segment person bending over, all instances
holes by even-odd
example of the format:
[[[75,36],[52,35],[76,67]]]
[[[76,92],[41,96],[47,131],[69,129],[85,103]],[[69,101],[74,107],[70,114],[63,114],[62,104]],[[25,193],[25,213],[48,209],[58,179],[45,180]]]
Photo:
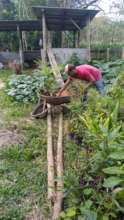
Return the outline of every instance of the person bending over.
[[[103,95],[104,93],[104,83],[102,78],[101,71],[95,67],[87,64],[79,65],[80,66],[75,66],[71,64],[67,64],[65,67],[65,73],[68,74],[68,78],[64,85],[60,90],[58,94],[58,96],[60,96],[62,92],[66,89],[72,80],[77,79],[84,81],[85,81],[89,82],[87,87],[86,87],[85,91],[87,91],[87,90],[90,86],[95,85],[96,89],[100,92],[99,93]]]

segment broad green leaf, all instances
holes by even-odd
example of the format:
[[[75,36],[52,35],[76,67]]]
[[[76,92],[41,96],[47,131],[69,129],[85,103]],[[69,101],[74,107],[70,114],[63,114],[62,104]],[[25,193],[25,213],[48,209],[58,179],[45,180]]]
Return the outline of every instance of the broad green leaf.
[[[66,216],[66,213],[64,211],[60,213],[60,217],[63,218],[67,217]]]
[[[110,132],[109,136],[109,140],[115,139],[120,129],[120,126],[119,126],[116,128],[111,132]]]
[[[109,217],[108,216],[104,216],[103,215],[102,220],[109,220]]]
[[[112,166],[114,167],[110,167],[103,169],[103,172],[107,174],[117,174],[118,175],[123,174],[124,176],[124,169],[123,171],[120,167]]]
[[[115,152],[113,153],[112,153],[108,156],[111,158],[117,160],[124,160],[124,152]]]
[[[85,220],[85,218],[81,216],[78,216],[78,220]]]
[[[124,197],[124,188],[120,187],[116,188],[113,192],[114,196],[115,196],[119,199],[123,199]]]
[[[93,191],[92,188],[87,188],[83,190],[85,196],[86,195],[90,195],[92,192]]]
[[[108,188],[112,188],[116,186],[121,182],[122,182],[122,179],[118,177],[110,177],[106,179],[105,180],[103,186]]]
[[[74,207],[70,208],[69,207],[66,211],[66,216],[69,217],[74,217],[76,214],[76,208]]]
[[[97,213],[94,211],[88,210],[84,210],[82,213],[82,214],[86,219],[87,220],[97,220]]]

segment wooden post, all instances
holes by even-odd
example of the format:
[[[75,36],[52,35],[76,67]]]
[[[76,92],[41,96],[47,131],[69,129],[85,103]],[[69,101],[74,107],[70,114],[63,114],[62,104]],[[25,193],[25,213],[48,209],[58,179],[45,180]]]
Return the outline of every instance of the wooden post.
[[[47,32],[46,19],[44,10],[43,9],[42,16],[42,24],[43,38],[43,54],[42,59],[43,63],[46,63],[47,61],[47,42],[48,44],[47,39]]]
[[[54,196],[54,189],[55,191],[54,184],[54,158],[53,154],[52,141],[52,122],[51,109],[51,105],[47,104],[48,109],[47,122],[47,130],[48,128],[47,133],[47,155],[48,171],[48,200],[50,200],[51,204]]]
[[[56,167],[57,175],[57,179],[56,194],[56,198],[53,209],[53,215],[52,220],[56,220],[59,219],[60,213],[62,208],[63,196],[64,196],[63,193],[63,184],[64,186],[63,181],[63,109],[59,110],[61,111],[59,117],[59,127],[58,134],[57,151]]]
[[[107,61],[111,60],[110,59],[110,48],[107,48]]]
[[[88,60],[91,60],[91,39],[90,34],[91,36],[90,29],[90,17],[89,17],[87,25],[87,42],[88,56]]]
[[[61,32],[61,48],[64,48],[64,40],[65,36],[64,38],[64,32]]]
[[[77,34],[77,45],[79,49],[80,47],[80,31],[78,31]]]
[[[124,60],[124,46],[122,49],[122,60]]]
[[[23,52],[22,39],[22,32],[20,30],[19,26],[17,26],[17,31],[19,42],[19,53],[20,61],[21,69],[23,69],[24,58],[23,57]]]
[[[77,32],[73,31],[73,48],[77,47],[76,46],[76,33]]]
[[[75,34],[76,36],[75,43],[75,47],[78,48],[78,36],[77,38],[78,34],[77,30]]]

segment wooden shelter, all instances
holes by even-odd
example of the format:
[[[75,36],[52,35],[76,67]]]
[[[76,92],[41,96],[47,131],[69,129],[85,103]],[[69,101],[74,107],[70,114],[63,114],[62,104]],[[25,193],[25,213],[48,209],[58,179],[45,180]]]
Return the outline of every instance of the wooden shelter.
[[[42,59],[44,63],[47,62],[47,58],[48,58],[53,70],[56,80],[61,81],[61,77],[58,69],[57,66],[56,60],[51,48],[52,46],[51,40],[51,36],[50,32],[53,31],[62,31],[60,32],[67,31],[73,31],[74,35],[74,45],[79,48],[80,36],[80,30],[84,28],[85,26],[89,25],[90,22],[99,11],[97,10],[88,10],[80,9],[64,8],[50,7],[38,6],[34,6],[33,9],[34,13],[37,17],[42,23],[43,43],[43,54]],[[90,32],[88,32],[87,35],[88,43],[89,55],[90,57]]]
[[[84,28],[85,26],[89,25],[90,22],[99,11],[97,10],[87,10],[81,9],[63,8],[52,7],[38,6],[34,6],[32,9],[37,18],[37,20],[17,21],[9,21],[11,20],[3,21],[5,20],[0,21],[0,32],[7,31],[17,31],[19,40],[19,52],[20,62],[23,66],[24,59],[23,55],[24,55],[23,49],[22,36],[22,32],[25,31],[42,31],[42,35],[41,37],[43,40],[43,50],[41,50],[41,53],[43,62],[47,62],[49,58],[49,61],[52,66],[54,71],[57,75],[57,67],[55,58],[52,49],[52,43],[51,32],[53,31],[58,32],[72,31],[73,33],[73,47],[79,48],[80,46],[80,30]],[[88,30],[87,35],[87,46],[90,53],[90,33]],[[61,49],[63,46],[63,37],[61,37]],[[66,54],[66,50],[65,48],[65,52]],[[63,34],[60,35],[63,36]]]
[[[0,32],[8,32],[17,31],[17,33],[19,41],[19,53],[20,63],[22,66],[23,67],[24,60],[23,53],[23,49],[22,36],[22,32],[25,31],[42,31],[42,25],[40,21],[38,20],[21,21],[17,20],[1,20],[0,23]]]

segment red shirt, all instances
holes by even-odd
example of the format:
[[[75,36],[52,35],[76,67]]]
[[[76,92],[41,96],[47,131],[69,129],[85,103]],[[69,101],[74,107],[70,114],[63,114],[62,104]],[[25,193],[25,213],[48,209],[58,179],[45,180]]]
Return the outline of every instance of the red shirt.
[[[75,73],[76,71],[76,76],[72,77],[69,78],[71,79],[76,78],[82,80],[89,81],[91,82],[96,81],[101,79],[101,74],[100,70],[95,67],[90,65],[85,64],[83,65],[78,66],[74,69],[76,70]]]

